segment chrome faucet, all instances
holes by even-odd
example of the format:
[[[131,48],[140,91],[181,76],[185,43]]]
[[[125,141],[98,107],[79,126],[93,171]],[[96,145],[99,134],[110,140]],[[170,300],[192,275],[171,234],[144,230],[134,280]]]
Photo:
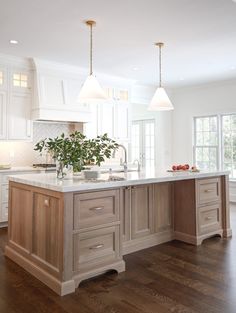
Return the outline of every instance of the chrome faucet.
[[[134,166],[136,162],[137,164],[137,170],[139,173],[141,169],[141,165],[138,159],[135,159],[133,162]]]
[[[128,168],[127,167],[127,150],[125,146],[120,144],[118,145],[118,149],[119,147],[123,149],[125,157],[124,163],[122,159],[120,161],[120,166],[121,164],[124,168],[124,172],[127,172]],[[112,157],[115,158],[116,152],[118,150],[114,150],[113,153]]]

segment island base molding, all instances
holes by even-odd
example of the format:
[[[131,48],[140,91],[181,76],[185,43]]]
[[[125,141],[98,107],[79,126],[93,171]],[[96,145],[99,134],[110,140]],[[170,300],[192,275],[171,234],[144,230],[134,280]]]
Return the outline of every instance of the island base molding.
[[[207,235],[195,236],[194,236],[179,232],[174,232],[174,239],[177,240],[190,244],[195,245],[201,245],[204,240],[208,238],[215,237],[213,236],[218,236],[223,237],[223,230],[219,230],[219,231],[206,234]],[[228,237],[230,236],[226,236],[224,237]]]
[[[46,285],[56,293],[61,296],[63,296],[74,292],[75,290],[83,280],[98,276],[107,272],[114,270],[118,273],[125,272],[125,262],[122,260],[115,263],[104,265],[81,274],[75,275],[72,280],[62,282],[60,281],[37,265],[17,252],[11,247],[7,246],[5,250],[5,256],[12,260]]]
[[[71,280],[63,282],[60,281],[37,265],[17,252],[12,248],[10,246],[6,246],[5,251],[5,256],[6,256],[23,268],[28,272],[38,279],[50,288],[56,293],[61,296],[72,293],[75,291],[75,281]]]
[[[174,235],[172,230],[168,230],[159,233],[150,235],[143,238],[136,239],[130,240],[132,241],[127,241],[123,243],[123,255],[129,254],[137,251],[155,246],[164,243],[171,241],[174,239]]]

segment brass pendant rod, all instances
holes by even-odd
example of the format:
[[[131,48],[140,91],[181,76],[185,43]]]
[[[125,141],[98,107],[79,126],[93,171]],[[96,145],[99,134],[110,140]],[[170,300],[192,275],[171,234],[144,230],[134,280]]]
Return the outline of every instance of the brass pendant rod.
[[[158,47],[159,47],[159,87],[162,87],[162,50],[161,50],[164,45],[164,43],[160,42],[154,44]]]
[[[92,75],[93,73],[93,26],[97,25],[96,24],[96,22],[92,20],[89,20],[85,22],[90,28],[90,63],[89,67],[90,69],[90,73],[88,74]]]

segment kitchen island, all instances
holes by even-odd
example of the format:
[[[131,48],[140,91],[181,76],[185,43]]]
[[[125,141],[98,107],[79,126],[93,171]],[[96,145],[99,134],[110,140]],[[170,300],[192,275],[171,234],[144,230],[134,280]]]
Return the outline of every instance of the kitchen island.
[[[231,236],[229,209],[228,182],[228,171],[193,173],[189,172],[179,173],[157,173],[151,171],[121,173],[111,177],[109,174],[104,174],[97,181],[87,181],[77,177],[72,180],[61,181],[56,179],[55,174],[34,174],[11,176],[9,184],[9,219],[8,242],[4,254],[43,282],[57,293],[63,295],[74,292],[82,280],[92,277],[110,270],[121,272],[125,270],[123,255],[175,239],[188,243],[198,245],[205,239],[215,235],[227,237]]]

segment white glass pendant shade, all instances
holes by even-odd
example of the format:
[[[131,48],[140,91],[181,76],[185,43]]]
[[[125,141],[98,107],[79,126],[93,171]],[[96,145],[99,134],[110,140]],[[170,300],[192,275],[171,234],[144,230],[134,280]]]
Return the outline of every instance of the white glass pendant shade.
[[[161,50],[165,43],[159,42],[154,44],[159,48],[159,86],[156,91],[152,99],[148,108],[149,111],[165,111],[174,110],[174,108],[165,90],[162,86],[162,59]]]
[[[107,96],[94,75],[89,75],[85,81],[80,91],[79,96],[78,98],[79,102],[91,102],[105,100],[107,99]]]
[[[148,110],[153,111],[164,111],[173,110],[174,108],[164,88],[162,87],[158,87],[152,99],[148,108]]]

